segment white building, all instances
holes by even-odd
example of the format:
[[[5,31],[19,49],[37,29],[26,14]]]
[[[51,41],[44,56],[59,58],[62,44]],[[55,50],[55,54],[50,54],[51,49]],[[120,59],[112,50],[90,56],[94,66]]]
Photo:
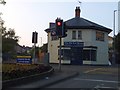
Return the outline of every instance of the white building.
[[[112,30],[102,26],[90,21],[85,19],[79,16],[81,11],[79,7],[76,7],[75,12],[75,17],[66,21],[65,21],[67,28],[67,37],[63,38],[62,39],[62,57],[63,55],[62,62],[64,64],[76,64],[80,65],[82,64],[99,65],[108,65],[108,35]],[[59,52],[58,54],[59,48],[59,38],[56,36],[51,36],[51,30],[55,29],[55,23],[50,23],[50,27],[49,28],[45,30],[47,32],[48,36],[48,50],[50,63],[58,63],[59,61]]]

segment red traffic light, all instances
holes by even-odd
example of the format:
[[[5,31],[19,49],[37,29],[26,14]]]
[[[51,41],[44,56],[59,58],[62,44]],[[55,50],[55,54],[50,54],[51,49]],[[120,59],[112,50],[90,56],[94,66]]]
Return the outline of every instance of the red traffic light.
[[[61,22],[57,22],[57,26],[61,26]]]

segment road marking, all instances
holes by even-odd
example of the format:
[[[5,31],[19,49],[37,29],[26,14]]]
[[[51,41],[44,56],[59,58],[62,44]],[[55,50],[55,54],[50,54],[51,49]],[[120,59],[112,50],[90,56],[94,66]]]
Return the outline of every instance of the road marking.
[[[98,89],[102,86],[98,85],[93,88],[100,90]]]
[[[103,68],[96,68],[98,69],[94,69],[86,71],[83,73],[87,73],[95,71],[102,69]]]
[[[101,82],[112,83],[120,83],[120,82],[116,81],[114,81],[102,80],[90,79],[86,79],[74,78],[74,80],[78,80],[91,81]]]
[[[114,87],[112,87],[102,87],[98,85],[95,87],[93,87],[97,90],[99,90],[103,88],[106,89],[112,89],[113,88],[113,90],[114,90]]]
[[[105,89],[110,88],[115,88],[113,87],[99,87],[102,88],[107,88]]]
[[[103,85],[105,84],[101,84],[94,87],[94,88],[98,90],[101,90],[98,88],[108,88],[106,89],[110,88],[108,89],[112,88],[111,89],[115,87],[107,87]]]

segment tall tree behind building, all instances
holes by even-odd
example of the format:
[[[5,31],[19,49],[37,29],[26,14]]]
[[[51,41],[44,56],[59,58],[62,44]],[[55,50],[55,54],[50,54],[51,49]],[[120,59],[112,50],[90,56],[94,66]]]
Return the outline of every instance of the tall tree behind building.
[[[115,43],[116,55],[116,63],[120,64],[120,33],[118,33],[115,38]]]

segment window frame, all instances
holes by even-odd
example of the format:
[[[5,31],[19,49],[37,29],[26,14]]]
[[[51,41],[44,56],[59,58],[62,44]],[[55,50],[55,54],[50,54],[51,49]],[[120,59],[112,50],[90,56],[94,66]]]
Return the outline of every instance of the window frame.
[[[84,61],[97,61],[97,50],[94,50],[94,49],[85,49],[85,50],[83,50],[83,59]],[[84,55],[86,55],[85,57]],[[93,52],[93,54],[92,53]],[[86,53],[87,52],[87,53]],[[86,54],[85,54],[86,53]]]
[[[72,39],[75,40],[76,38],[76,31],[74,31],[76,30],[72,31]]]
[[[105,41],[105,33],[101,31],[96,31],[96,41]]]
[[[82,40],[82,31],[78,31],[78,37],[77,35],[78,39],[78,40]],[[80,32],[80,33],[79,34],[79,32]]]

